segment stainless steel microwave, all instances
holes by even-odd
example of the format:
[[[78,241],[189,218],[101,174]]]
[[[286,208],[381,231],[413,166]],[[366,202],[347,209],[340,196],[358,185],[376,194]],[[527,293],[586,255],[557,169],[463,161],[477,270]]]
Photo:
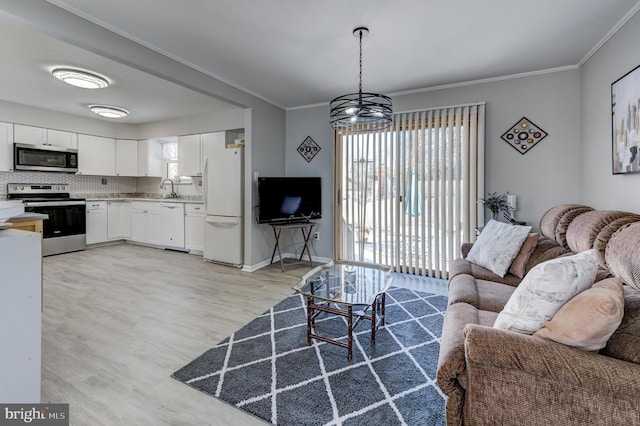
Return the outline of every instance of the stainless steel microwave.
[[[67,148],[45,145],[33,145],[14,143],[14,170],[19,171],[40,171],[57,172],[76,173],[78,170],[78,153],[77,149]]]

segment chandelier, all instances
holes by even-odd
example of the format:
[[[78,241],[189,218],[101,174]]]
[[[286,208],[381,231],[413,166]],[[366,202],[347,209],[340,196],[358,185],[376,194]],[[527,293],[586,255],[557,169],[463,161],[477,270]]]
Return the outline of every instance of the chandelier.
[[[337,130],[343,129],[352,132],[360,133],[383,130],[389,127],[393,121],[392,112],[392,102],[390,97],[381,94],[362,92],[362,41],[363,37],[369,34],[368,28],[364,27],[358,27],[353,30],[353,35],[359,38],[359,92],[340,96],[334,99],[330,103],[330,123],[331,127]]]

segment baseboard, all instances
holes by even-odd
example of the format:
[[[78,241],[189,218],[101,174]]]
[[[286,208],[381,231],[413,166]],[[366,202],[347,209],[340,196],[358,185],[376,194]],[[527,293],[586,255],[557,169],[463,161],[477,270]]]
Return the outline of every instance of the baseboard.
[[[244,265],[241,270],[245,272],[254,272],[267,266],[271,265],[270,258],[253,265]],[[314,264],[321,264],[330,262],[333,259],[324,257],[312,256],[312,260]],[[298,259],[298,255],[294,253],[282,253],[282,259]],[[278,263],[280,260],[280,256],[275,256],[272,263]]]

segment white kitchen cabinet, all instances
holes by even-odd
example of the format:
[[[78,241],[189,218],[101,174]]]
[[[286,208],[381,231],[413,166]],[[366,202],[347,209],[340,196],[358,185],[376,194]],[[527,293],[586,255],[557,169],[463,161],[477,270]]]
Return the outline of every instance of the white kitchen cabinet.
[[[138,141],[136,140],[116,139],[115,144],[115,174],[118,176],[138,176]]]
[[[9,229],[0,232],[0,269],[2,273],[2,283],[0,287],[0,339],[2,346],[0,368],[0,402],[7,403],[35,404],[40,403],[41,383],[41,298],[42,278],[41,235],[38,233]]]
[[[78,139],[78,174],[90,175],[115,176],[115,139],[90,135],[79,134]]]
[[[105,201],[87,201],[86,206],[86,244],[93,244],[107,241],[108,237],[108,227],[107,204]]]
[[[76,133],[39,127],[19,124],[14,124],[14,136],[13,141],[16,143],[35,145],[49,145],[75,149],[78,149],[78,134]]]
[[[150,176],[161,177],[165,175],[162,169],[162,146],[160,142],[155,140],[138,140],[138,176]]]
[[[67,148],[78,149],[78,134],[76,133],[64,131],[50,129],[46,129],[47,135],[46,144],[56,146]]]
[[[0,171],[13,171],[13,123],[0,122]]]
[[[202,176],[201,151],[201,135],[198,134],[194,135],[180,136],[178,139],[178,171],[181,176]]]
[[[160,203],[156,202],[140,202],[134,201],[131,205],[131,240],[142,243],[157,245],[164,245],[163,230],[163,225],[161,215]]]
[[[34,145],[47,145],[47,129],[39,127],[18,124],[14,124],[14,142],[18,143]]]
[[[204,171],[204,160],[202,148],[203,144],[216,145],[223,149],[226,142],[226,132],[214,132],[210,133],[182,136],[178,137],[178,169],[181,176],[202,176]]]
[[[204,227],[205,223],[204,204],[188,203],[185,206],[185,247],[190,253],[197,254],[202,254],[204,249]]]
[[[132,203],[129,201],[119,201],[107,201],[107,210],[108,224],[107,228],[108,234],[107,236],[108,240],[131,239],[132,221],[132,211],[131,207]]]
[[[184,203],[160,203],[161,238],[163,246],[183,249],[185,247],[184,212]]]

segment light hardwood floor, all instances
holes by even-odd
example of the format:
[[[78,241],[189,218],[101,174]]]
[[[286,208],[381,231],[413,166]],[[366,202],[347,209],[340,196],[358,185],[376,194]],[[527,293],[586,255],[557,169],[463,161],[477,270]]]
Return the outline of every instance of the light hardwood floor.
[[[253,273],[205,262],[198,256],[125,244],[121,244],[44,258],[43,262],[44,296],[42,339],[42,402],[70,403],[70,423],[74,425],[260,425],[262,421],[172,379],[171,374],[292,292],[291,288],[309,268],[305,265],[289,266],[284,274],[277,263]],[[446,283],[401,276],[393,284],[446,294]]]

